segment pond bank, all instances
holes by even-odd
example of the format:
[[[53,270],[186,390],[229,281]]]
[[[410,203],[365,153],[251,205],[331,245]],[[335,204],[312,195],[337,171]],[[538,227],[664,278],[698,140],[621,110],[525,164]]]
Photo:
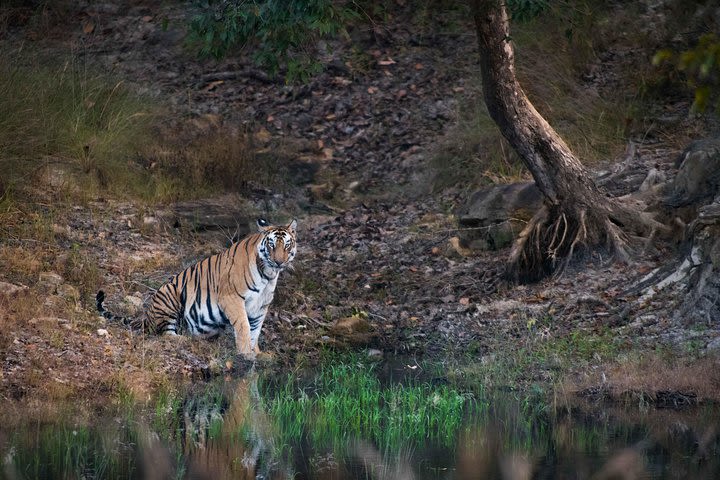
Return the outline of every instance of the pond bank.
[[[453,213],[478,183],[508,179],[485,164],[485,150],[498,150],[483,107],[462,108],[479,102],[475,42],[468,42],[471,26],[457,23],[467,34],[436,35],[429,26],[409,32],[405,10],[384,32],[382,47],[366,36],[336,45],[338,57],[349,54],[362,68],[327,69],[305,86],[269,83],[244,75],[225,81],[209,80],[214,74],[240,73],[246,60],[239,56],[216,62],[199,61],[182,48],[184,4],[134,1],[106,10],[68,4],[69,14],[92,21],[49,26],[55,36],[43,36],[41,22],[3,31],[2,51],[21,51],[29,64],[43,64],[43,54],[101,72],[101,86],[71,85],[63,67],[41,72],[38,82],[58,76],[70,91],[105,92],[103,96],[48,95],[77,101],[61,112],[81,112],[85,121],[110,113],[117,96],[133,100],[110,117],[131,119],[156,115],[146,104],[156,102],[169,111],[158,121],[168,128],[142,130],[143,137],[161,138],[146,151],[130,150],[139,137],[101,123],[103,135],[75,139],[71,149],[63,141],[50,159],[29,140],[23,152],[33,169],[3,195],[0,205],[0,325],[0,400],[18,407],[58,402],[85,404],[89,410],[127,396],[148,404],[171,385],[233,375],[234,349],[227,335],[213,342],[182,337],[173,339],[138,336],[97,316],[92,298],[100,287],[109,292],[109,304],[130,315],[142,315],[142,300],[181,268],[222,249],[257,216],[299,217],[299,251],[294,271],[284,274],[261,337],[262,347],[276,356],[279,372],[321,366],[325,349],[362,351],[370,347],[384,356],[407,355],[442,365],[449,382],[571,396],[576,392],[621,400],[637,396],[639,403],[690,402],[718,399],[717,324],[688,325],[670,314],[683,292],[665,290],[646,302],[625,294],[628,284],[667,262],[674,252],[668,245],[625,266],[590,259],[560,277],[528,285],[507,285],[502,276],[505,251],[468,252],[458,241],[461,230]],[[684,100],[672,96],[640,110],[649,118],[621,118],[638,129],[612,141],[597,168],[615,169],[615,149],[631,141],[632,181],[614,193],[620,196],[639,186],[649,165],[672,176],[675,156],[691,138],[704,134],[707,125],[687,117]],[[572,90],[543,81],[534,83],[583,100],[634,87],[622,74],[627,64],[639,65],[649,52],[607,42],[604,60],[589,66],[590,81],[574,78]],[[562,115],[557,119],[568,126],[624,110],[616,105],[580,118]],[[560,51],[551,44],[547,52],[529,43],[527,52],[543,60]],[[225,173],[247,172],[230,190]],[[24,102],[18,102],[30,121],[40,117]],[[38,138],[41,146],[48,130],[33,122]],[[117,154],[115,170],[103,168],[111,153]],[[578,111],[558,97],[559,111]],[[435,175],[451,175],[450,184],[436,183]],[[124,179],[108,174],[120,171],[140,175]],[[40,95],[47,88],[29,88],[31,100]],[[466,129],[492,138],[467,138]],[[37,58],[26,52],[30,42],[39,53]],[[18,83],[26,90],[28,75],[22,74]],[[466,180],[471,167],[481,179]],[[82,45],[82,58],[73,57],[76,45]],[[546,80],[561,76],[544,70]]]
[[[459,479],[484,478],[527,479],[542,476],[553,478],[572,473],[576,478],[615,478],[633,473],[644,478],[679,478],[678,471],[697,479],[715,479],[720,472],[720,430],[718,406],[693,407],[680,411],[574,403],[552,405],[539,396],[505,390],[464,390],[435,377],[430,368],[421,373],[404,359],[391,364],[371,363],[357,356],[330,359],[319,369],[280,376],[254,371],[240,377],[227,376],[165,389],[144,406],[127,399],[82,418],[74,417],[72,410],[38,419],[16,417],[0,426],[0,446],[5,474],[39,478],[53,478],[84,475],[94,478],[127,478],[137,474],[147,478],[236,478],[241,475],[287,478]]]

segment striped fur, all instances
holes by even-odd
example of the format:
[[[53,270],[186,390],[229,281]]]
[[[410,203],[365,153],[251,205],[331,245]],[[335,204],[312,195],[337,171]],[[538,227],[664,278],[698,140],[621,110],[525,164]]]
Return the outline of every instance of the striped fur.
[[[289,265],[296,253],[296,220],[285,226],[272,226],[262,219],[257,222],[258,232],[250,235],[221,253],[209,257],[189,267],[174,277],[154,294],[146,319],[129,320],[112,314],[103,307],[105,293],[99,290],[96,298],[98,311],[107,319],[122,321],[132,327],[156,333],[178,334],[180,330],[188,330],[191,334],[209,337],[215,336],[228,326],[233,328],[238,352],[247,358],[254,358],[259,352],[258,339],[269,306],[273,299],[279,273]]]

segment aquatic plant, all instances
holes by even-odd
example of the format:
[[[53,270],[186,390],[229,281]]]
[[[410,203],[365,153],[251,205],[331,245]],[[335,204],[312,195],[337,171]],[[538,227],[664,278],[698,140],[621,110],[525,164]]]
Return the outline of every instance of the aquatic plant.
[[[413,381],[383,384],[378,378],[373,365],[358,363],[340,363],[322,367],[316,376],[305,384],[291,375],[278,383],[266,382],[261,391],[265,409],[273,420],[278,431],[285,439],[282,443],[292,444],[306,434],[315,445],[324,446],[337,445],[337,441],[348,441],[361,438],[371,440],[383,449],[395,451],[408,444],[422,444],[430,441],[449,446],[455,442],[467,407],[476,403],[472,395],[461,392],[450,386]]]

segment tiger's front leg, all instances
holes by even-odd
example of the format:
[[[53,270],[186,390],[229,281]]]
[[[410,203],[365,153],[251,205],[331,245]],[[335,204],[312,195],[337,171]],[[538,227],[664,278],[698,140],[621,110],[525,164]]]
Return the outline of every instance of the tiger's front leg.
[[[228,297],[219,299],[219,305],[233,327],[237,352],[246,359],[250,360],[254,360],[256,355],[252,348],[251,343],[250,327],[245,306],[244,300],[241,298]]]
[[[249,318],[250,330],[250,339],[251,347],[255,354],[259,354],[264,353],[259,350],[259,338],[264,320],[267,314],[267,306],[265,306],[260,313],[256,318]]]

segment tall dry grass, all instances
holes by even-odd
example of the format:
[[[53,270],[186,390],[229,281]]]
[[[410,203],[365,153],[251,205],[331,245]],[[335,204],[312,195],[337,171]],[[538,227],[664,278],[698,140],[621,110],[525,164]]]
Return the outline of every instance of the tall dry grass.
[[[37,178],[43,168],[49,165],[57,165],[78,180],[64,182],[69,186],[80,182],[83,189],[105,189],[138,194],[142,172],[133,166],[133,159],[152,138],[149,126],[156,113],[146,100],[134,95],[122,81],[111,80],[105,76],[93,73],[73,57],[53,65],[32,52],[17,51],[3,54],[0,60],[0,166],[6,177],[4,182],[10,190],[23,190]]]

